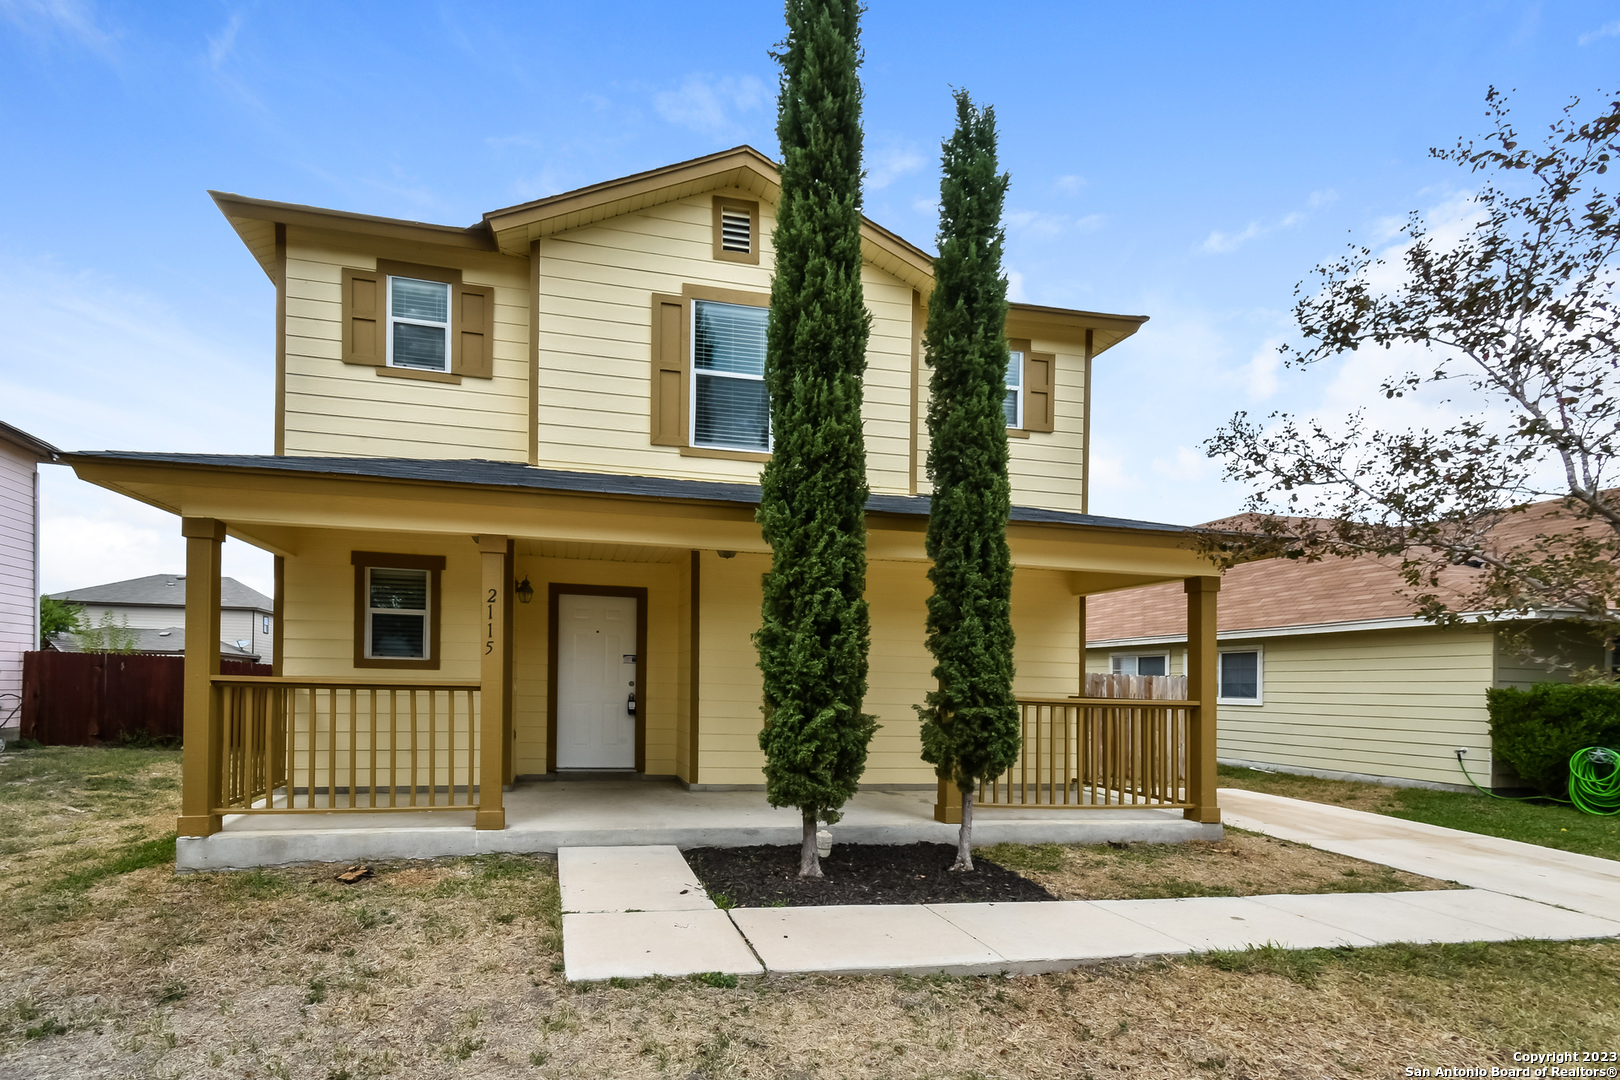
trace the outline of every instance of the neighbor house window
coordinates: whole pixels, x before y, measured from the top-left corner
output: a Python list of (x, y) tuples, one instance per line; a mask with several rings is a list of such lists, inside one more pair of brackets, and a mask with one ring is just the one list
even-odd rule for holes
[(1115, 674), (1147, 676), (1165, 676), (1169, 674), (1169, 653), (1150, 653), (1148, 654), (1125, 654), (1110, 656), (1110, 671)]
[(691, 411), (692, 446), (768, 453), (771, 445), (769, 405), (763, 374), (764, 370), (768, 308), (702, 300), (691, 301), (692, 378)]
[(388, 282), (388, 366), (443, 372), (449, 370), (451, 287), (448, 283), (389, 275)]
[(353, 552), (352, 559), (355, 569), (355, 666), (360, 667), (387, 667), (435, 669), (439, 668), (440, 576), (446, 561), (443, 557), (372, 552)]
[(1023, 351), (1013, 348), (1009, 353), (1009, 361), (1006, 373), (1004, 407), (1007, 428), (1020, 429), (1023, 425), (1024, 398), (1023, 391), (1023, 375), (1025, 363), (1025, 355)]
[(1218, 653), (1218, 687), (1217, 698), (1220, 703), (1257, 705), (1262, 704), (1263, 657), (1259, 649), (1225, 650)]
[(270, 633), (271, 616), (265, 614), (262, 618), (262, 633)]

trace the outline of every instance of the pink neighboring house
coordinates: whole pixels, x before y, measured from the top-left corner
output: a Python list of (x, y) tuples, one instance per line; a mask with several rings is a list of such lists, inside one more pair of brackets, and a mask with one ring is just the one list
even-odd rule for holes
[(39, 485), (37, 464), (57, 460), (57, 448), (0, 420), (0, 730), (17, 726), (16, 711), (21, 702), (23, 652), (39, 648)]

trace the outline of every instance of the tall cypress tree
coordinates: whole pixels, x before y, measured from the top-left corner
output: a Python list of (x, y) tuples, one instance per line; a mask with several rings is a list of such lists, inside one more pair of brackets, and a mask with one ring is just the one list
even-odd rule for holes
[(831, 822), (858, 785), (876, 723), (862, 711), (868, 676), (869, 616), (864, 594), (866, 471), (861, 415), (863, 375), (870, 320), (863, 303), (860, 242), (862, 137), (858, 0), (786, 0), (787, 37), (773, 56), (782, 64), (777, 131), (782, 161), (765, 369), (774, 449), (762, 475), (762, 498), (757, 517), (774, 558), (763, 584), (762, 625), (754, 636), (763, 675), (764, 725), (758, 740), (765, 755), (766, 798), (774, 806), (795, 806), (803, 816), (802, 877), (821, 877), (815, 842), (818, 818)]
[(1002, 272), (1004, 233), (1000, 223), (1009, 176), (998, 172), (994, 111), (975, 108), (966, 91), (956, 92), (957, 129), (943, 145), (939, 249), (925, 335), (930, 380), (928, 473), (933, 489), (926, 544), (934, 590), (927, 607), (927, 644), (934, 657), (937, 686), (921, 708), (923, 757), (963, 793), (963, 811), (955, 869), (970, 870), (973, 794), (978, 784), (1003, 772), (1018, 759), (1021, 726), (1013, 692), (1012, 569), (1006, 534), (1010, 508), (1005, 399), (1009, 349), (1005, 334), (1007, 281)]

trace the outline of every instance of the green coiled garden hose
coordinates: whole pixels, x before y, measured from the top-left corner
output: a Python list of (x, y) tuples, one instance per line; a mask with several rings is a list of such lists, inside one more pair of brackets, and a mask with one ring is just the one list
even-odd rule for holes
[(1470, 784), (1482, 793), (1495, 798), (1513, 801), (1543, 799), (1572, 805), (1588, 814), (1605, 816), (1620, 814), (1620, 753), (1605, 747), (1586, 747), (1575, 752), (1570, 759), (1568, 789), (1571, 799), (1561, 799), (1551, 795), (1502, 796), (1483, 788), (1474, 781), (1463, 763), (1462, 751), (1457, 751), (1458, 763)]
[(1609, 815), (1620, 814), (1620, 753), (1604, 747), (1587, 747), (1576, 752), (1570, 759), (1569, 794), (1574, 805), (1586, 813), (1596, 815)]

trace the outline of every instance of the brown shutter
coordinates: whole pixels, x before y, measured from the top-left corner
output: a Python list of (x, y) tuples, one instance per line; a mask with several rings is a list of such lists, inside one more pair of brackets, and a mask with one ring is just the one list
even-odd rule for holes
[(386, 276), (379, 271), (344, 268), (342, 272), (342, 309), (341, 358), (344, 363), (384, 367), (386, 342), (385, 313)]
[(1024, 429), (1033, 432), (1054, 432), (1055, 384), (1056, 357), (1052, 354), (1026, 352), (1024, 374), (1025, 390)]
[(493, 378), (492, 350), (494, 339), (494, 288), (487, 286), (460, 284), (451, 286), (455, 299), (451, 330), (454, 336), (451, 361), (451, 373), (474, 378)]
[(687, 419), (686, 392), (687, 370), (684, 343), (684, 307), (681, 297), (654, 293), (651, 308), (651, 376), (650, 440), (653, 445), (687, 446)]

